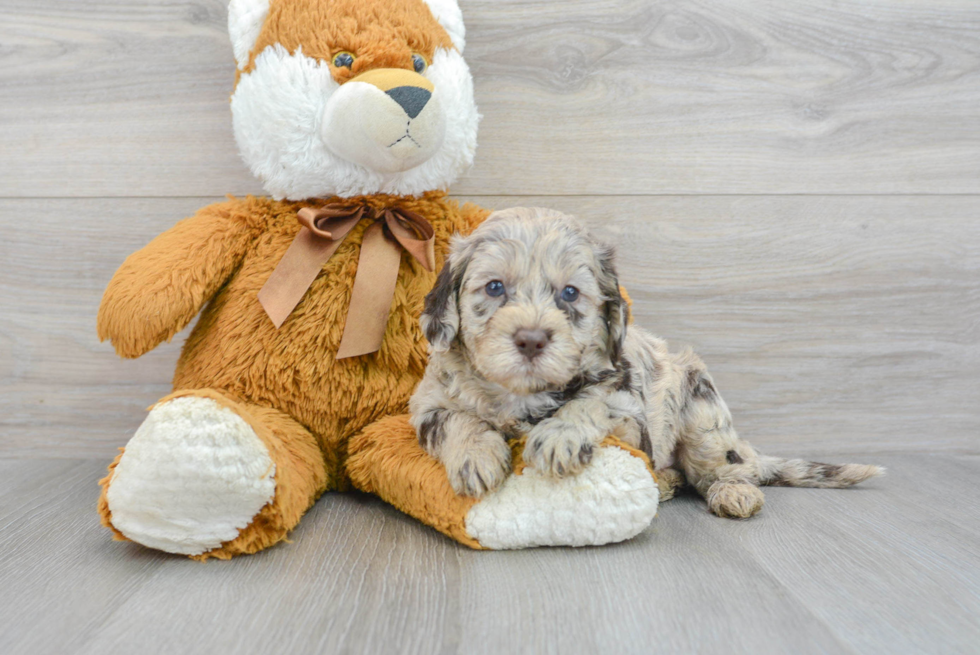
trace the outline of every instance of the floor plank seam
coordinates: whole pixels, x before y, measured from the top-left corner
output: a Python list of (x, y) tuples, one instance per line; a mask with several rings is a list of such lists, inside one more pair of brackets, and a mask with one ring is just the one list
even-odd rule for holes
[[(971, 198), (980, 197), (980, 190), (975, 192), (931, 193), (905, 193), (883, 192), (852, 193), (818, 192), (799, 193), (793, 192), (755, 193), (707, 192), (672, 193), (601, 194), (545, 193), (473, 193), (450, 190), (449, 196), (455, 198), (623, 198), (803, 198), (811, 197), (858, 198), (890, 197), (895, 198)], [(263, 196), (264, 192), (216, 192), (215, 195), (164, 195), (60, 196), (0, 196), (0, 201), (79, 200), (180, 200), (223, 198), (227, 195), (242, 197), (248, 195)]]

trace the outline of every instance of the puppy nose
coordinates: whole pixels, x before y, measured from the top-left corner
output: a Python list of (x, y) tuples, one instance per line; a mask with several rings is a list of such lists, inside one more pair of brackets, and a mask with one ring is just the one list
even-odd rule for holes
[(516, 346), (527, 359), (531, 360), (543, 353), (550, 340), (548, 334), (543, 330), (520, 329), (514, 335), (513, 339)]
[(386, 91), (387, 94), (401, 106), (408, 116), (412, 119), (416, 118), (428, 102), (431, 97), (431, 93), (429, 90), (415, 86), (400, 86)]

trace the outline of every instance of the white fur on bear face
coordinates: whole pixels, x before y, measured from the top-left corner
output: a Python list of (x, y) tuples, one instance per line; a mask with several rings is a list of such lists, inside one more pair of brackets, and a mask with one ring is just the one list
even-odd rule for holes
[[(445, 121), (443, 141), (427, 160), (402, 171), (383, 168), (383, 156), (369, 150), (358, 155), (349, 151), (350, 143), (334, 144), (339, 153), (330, 147), (323, 139), (333, 131), (323, 126), (329, 103), (341, 87), (332, 78), (328, 63), (305, 56), (300, 50), (290, 55), (280, 44), (264, 49), (256, 58), (254, 69), (241, 76), (231, 101), (235, 136), (243, 159), (273, 197), (296, 200), (333, 195), (344, 197), (380, 193), (399, 195), (418, 195), (427, 191), (447, 189), (473, 162), (479, 117), (473, 96), (472, 79), (463, 57), (454, 49), (438, 49), (424, 74), (434, 85), (433, 95)], [(368, 107), (352, 106), (345, 108), (355, 116), (369, 113)], [(380, 150), (389, 144), (378, 145), (376, 138), (371, 147)]]
[(429, 160), (441, 147), (445, 133), (445, 115), (442, 110), (439, 91), (435, 90), (418, 115), (410, 117), (402, 107), (386, 93), (375, 86), (355, 79), (343, 84), (329, 99), (322, 119), (321, 136), (328, 149), (346, 160), (382, 173), (397, 173), (411, 169)]

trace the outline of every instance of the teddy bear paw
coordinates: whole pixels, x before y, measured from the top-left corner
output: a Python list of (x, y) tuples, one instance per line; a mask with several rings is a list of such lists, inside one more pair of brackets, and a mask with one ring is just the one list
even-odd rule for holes
[(659, 489), (645, 462), (624, 449), (613, 447), (596, 447), (590, 463), (579, 474), (556, 478), (548, 472), (528, 467), (519, 475), (512, 475), (496, 490), (469, 509), (465, 521), (466, 533), (488, 549), (510, 549), (543, 546), (585, 546), (619, 542), (633, 537), (648, 527), (656, 514), (659, 498)]
[(233, 539), (275, 495), (275, 466), (265, 445), (242, 417), (211, 399), (199, 397), (181, 397), (163, 403), (152, 409), (127, 446), (112, 475), (106, 495), (112, 525), (127, 538), (148, 547), (176, 554), (199, 555)]

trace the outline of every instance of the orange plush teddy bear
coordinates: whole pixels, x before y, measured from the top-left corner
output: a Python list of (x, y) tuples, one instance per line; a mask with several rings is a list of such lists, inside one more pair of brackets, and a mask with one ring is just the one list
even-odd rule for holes
[(238, 68), (231, 104), (236, 140), (245, 161), (273, 197), (234, 199), (207, 207), (168, 230), (124, 262), (107, 287), (98, 318), (98, 332), (124, 357), (140, 357), (202, 315), (184, 346), (173, 381), (174, 392), (158, 402), (101, 482), (100, 515), (117, 538), (202, 559), (255, 552), (283, 540), (322, 492), (356, 487), (374, 494), (469, 546), (494, 548), (596, 544), (627, 539), (646, 527), (657, 511), (657, 487), (641, 455), (625, 447), (605, 446), (579, 478), (555, 480), (525, 469), (480, 501), (455, 495), (441, 466), (422, 451), (403, 411), (426, 363), (426, 345), (417, 320), (453, 233), (468, 233), (488, 215), (486, 210), (447, 199), (446, 188), (473, 162), (478, 120), (470, 74), (463, 58), (464, 28), (456, 0), (231, 0), (228, 24)]

